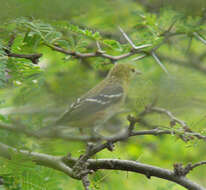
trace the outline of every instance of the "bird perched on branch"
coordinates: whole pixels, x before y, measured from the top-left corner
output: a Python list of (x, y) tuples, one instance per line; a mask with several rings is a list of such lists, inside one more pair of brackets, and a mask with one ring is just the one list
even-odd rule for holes
[(135, 70), (133, 66), (129, 64), (117, 64), (117, 62), (109, 72), (105, 79), (98, 84), (90, 90), (85, 94), (79, 98), (72, 104), (69, 107), (63, 114), (60, 118), (56, 120), (53, 126), (57, 127), (58, 126), (66, 126), (76, 128), (92, 128), (100, 126), (115, 114), (120, 111), (121, 107), (124, 103), (128, 90), (129, 83), (131, 78), (134, 73), (139, 74), (141, 73)]

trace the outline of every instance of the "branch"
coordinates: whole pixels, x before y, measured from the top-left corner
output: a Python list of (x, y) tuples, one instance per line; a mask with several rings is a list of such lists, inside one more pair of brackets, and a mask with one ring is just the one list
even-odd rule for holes
[(130, 45), (132, 46), (133, 50), (137, 50), (142, 49), (147, 47), (151, 47), (153, 45), (151, 44), (147, 44), (139, 46), (136, 46), (124, 31), (120, 26), (119, 28), (120, 32), (121, 32)]
[[(194, 139), (195, 136), (198, 139), (202, 139), (202, 140), (206, 141), (206, 136), (202, 135), (191, 130), (185, 122), (181, 120), (176, 117), (169, 111), (163, 108), (155, 107), (154, 106), (153, 108), (154, 104), (152, 105), (146, 106), (145, 110), (141, 113), (140, 112), (141, 117), (138, 118), (138, 122), (139, 122), (144, 125), (148, 125), (148, 123), (143, 120), (142, 117), (149, 113), (156, 112), (162, 114), (164, 114), (170, 118), (170, 127), (172, 127), (177, 124), (176, 123), (180, 124), (183, 130), (184, 131), (174, 130), (160, 130), (157, 128), (150, 131), (145, 131), (145, 134), (148, 133), (153, 135), (158, 134), (156, 135), (163, 134), (177, 134), (183, 140), (187, 142), (188, 141)], [(138, 132), (134, 132), (134, 136), (139, 134), (138, 133)], [(140, 134), (144, 134), (144, 130), (142, 133), (140, 130)]]
[(53, 50), (66, 54), (66, 55), (70, 55), (74, 57), (81, 58), (79, 59), (94, 57), (101, 57), (111, 60), (112, 62), (122, 60), (120, 59), (124, 59), (131, 56), (135, 54), (135, 52), (131, 52), (133, 51), (117, 56), (114, 56), (107, 54), (102, 51), (97, 50), (96, 52), (88, 53), (83, 53), (77, 52), (66, 50), (60, 47), (55, 45), (45, 44), (45, 45), (49, 47)]
[(196, 32), (194, 32), (193, 35), (205, 45), (206, 45), (206, 40), (202, 37)]
[(23, 150), (19, 150), (10, 146), (0, 143), (0, 156), (9, 159), (11, 159), (12, 152), (14, 152), (18, 155), (26, 156), (36, 163), (36, 164), (44, 166), (55, 169), (64, 173), (69, 176), (74, 178), (73, 174), (72, 173), (72, 169), (69, 167), (63, 162), (62, 161), (62, 157), (57, 156), (53, 156), (45, 154), (33, 152)]
[(152, 52), (152, 55), (155, 60), (165, 72), (166, 73), (168, 74), (168, 70), (166, 68), (162, 63), (154, 52)]
[(205, 190), (205, 188), (191, 181), (185, 177), (183, 176), (176, 176), (174, 172), (169, 170), (160, 168), (158, 167), (140, 163), (135, 161), (126, 160), (110, 159), (89, 159), (88, 161), (90, 165), (89, 166), (90, 169), (96, 170), (100, 169), (117, 170), (128, 171), (138, 173), (145, 175), (150, 179), (152, 176), (174, 182), (188, 189), (189, 190)]
[[(176, 176), (174, 172), (169, 170), (150, 165), (144, 164), (134, 161), (127, 160), (109, 159), (88, 159), (87, 164), (88, 162), (88, 169), (95, 171), (102, 169), (128, 171), (138, 173), (145, 175), (149, 178), (153, 177), (152, 176), (174, 182), (190, 190), (205, 190), (204, 188), (183, 176)], [(79, 180), (73, 173), (72, 168), (78, 160), (69, 156), (65, 157), (57, 156), (53, 156), (46, 154), (39, 153), (22, 150), (17, 149), (7, 145), (0, 143), (0, 156), (7, 159), (11, 159), (12, 152), (15, 152), (17, 155), (26, 156), (39, 165), (55, 169), (62, 172), (71, 177)], [(86, 184), (86, 180), (87, 179), (83, 178), (85, 184), (88, 188), (88, 181)]]
[[(152, 135), (157, 136), (155, 135), (173, 134), (171, 135), (177, 134), (177, 135), (181, 134), (180, 137), (185, 140), (187, 141), (193, 139), (192, 137), (196, 137), (196, 138), (201, 140), (201, 139), (206, 141), (206, 136), (200, 134), (195, 132), (191, 131), (184, 121), (181, 120), (175, 117), (171, 112), (167, 110), (162, 108), (154, 107), (156, 101), (153, 102), (153, 103), (145, 107), (145, 109), (135, 118), (134, 118), (130, 116), (128, 118), (130, 122), (130, 126), (128, 127), (124, 127), (127, 128), (123, 131), (119, 133), (112, 136), (106, 137), (89, 136), (85, 135), (77, 136), (79, 135), (74, 135), (66, 133), (60, 129), (56, 128), (52, 128), (48, 130), (41, 132), (32, 130), (17, 121), (14, 122), (16, 122), (16, 126), (4, 123), (0, 123), (0, 128), (3, 129), (13, 132), (21, 133), (26, 135), (30, 137), (38, 138), (57, 138), (62, 139), (68, 141), (75, 141), (90, 142), (105, 141), (103, 140), (109, 141), (110, 144), (119, 140), (120, 141), (127, 139), (128, 137), (144, 135)], [(150, 126), (155, 129), (151, 129), (153, 130), (134, 131), (132, 127), (134, 127), (135, 123), (139, 123), (144, 125), (148, 125), (148, 123), (143, 119), (145, 115), (150, 114), (148, 113), (155, 112), (167, 115), (170, 119), (170, 125), (172, 126), (178, 123), (181, 125), (184, 130), (185, 131), (179, 130), (164, 130), (160, 129), (156, 126)], [(186, 137), (186, 138), (182, 136), (183, 135), (187, 136)]]
[(151, 110), (153, 112), (155, 112), (167, 115), (170, 119), (171, 121), (171, 125), (175, 125), (176, 123), (180, 124), (183, 128), (188, 130), (189, 128), (184, 121), (181, 120), (177, 118), (169, 111), (165, 109), (156, 107), (152, 107)]
[(170, 130), (162, 130), (158, 128), (154, 128), (156, 129), (141, 131), (136, 131), (132, 132), (131, 136), (150, 135), (155, 135), (153, 136), (168, 134), (172, 135), (176, 134), (178, 135), (182, 133), (185, 133), (183, 134), (190, 137), (191, 140), (191, 137), (196, 137), (198, 139), (206, 141), (206, 136), (204, 136), (198, 133), (192, 132), (187, 132), (183, 131), (185, 132), (180, 131), (176, 130), (178, 131)]
[(31, 61), (32, 61), (33, 64), (38, 64), (39, 58), (42, 57), (43, 54), (21, 54), (13, 53), (11, 50), (13, 44), (16, 36), (17, 35), (13, 34), (10, 39), (8, 43), (8, 44), (7, 48), (3, 48), (4, 51), (8, 57), (21, 58), (27, 59)]
[(94, 145), (95, 146), (89, 146), (85, 154), (80, 157), (80, 162), (87, 161), (88, 159), (96, 154), (106, 148), (107, 149), (111, 151), (113, 151), (114, 145), (114, 143), (121, 141), (123, 141), (127, 139), (131, 136), (136, 123), (137, 123), (137, 119), (130, 116), (128, 116), (128, 120), (130, 123), (126, 130), (121, 134), (116, 135), (108, 139), (106, 143)]
[(4, 49), (5, 52), (8, 57), (21, 58), (27, 59), (31, 61), (32, 61), (33, 64), (38, 64), (39, 58), (42, 57), (43, 54), (18, 54), (10, 52), (10, 50), (6, 49)]
[[(132, 47), (131, 50), (127, 53), (121, 55), (115, 56), (107, 54), (103, 51), (102, 51), (99, 43), (97, 41), (97, 51), (95, 52), (87, 53), (83, 53), (67, 50), (56, 45), (45, 43), (45, 45), (52, 49), (52, 50), (60, 52), (67, 55), (71, 55), (72, 56), (80, 59), (94, 57), (102, 57), (108, 59), (113, 63), (120, 60), (130, 57), (137, 54), (141, 54), (138, 57), (133, 59), (134, 60), (138, 60), (143, 59), (143, 58), (148, 56), (152, 56), (155, 60), (166, 73), (168, 73), (167, 69), (164, 66), (161, 62), (157, 55), (154, 52), (165, 43), (171, 37), (179, 35), (184, 35), (184, 33), (171, 33), (170, 31), (171, 29), (169, 28), (166, 32), (165, 34), (160, 34), (165, 37), (164, 38), (162, 42), (153, 47), (151, 50), (145, 51), (144, 49), (153, 45), (151, 44), (146, 44), (139, 46), (135, 46), (135, 45), (125, 32), (124, 33), (123, 29), (119, 28), (124, 37), (131, 46)], [(173, 26), (173, 23), (172, 22), (171, 27)]]
[(88, 177), (89, 176), (84, 176), (82, 179), (82, 183), (84, 187), (85, 190), (89, 190), (90, 183)]
[(174, 164), (174, 171), (175, 175), (180, 176), (185, 176), (191, 171), (195, 168), (203, 165), (206, 165), (206, 161), (201, 161), (203, 162), (200, 162), (193, 164), (190, 163), (188, 164), (184, 167), (183, 166), (181, 163), (178, 163)]
[(199, 162), (197, 163), (192, 165), (190, 170), (191, 170), (202, 165), (206, 165), (206, 161), (201, 161), (203, 162)]

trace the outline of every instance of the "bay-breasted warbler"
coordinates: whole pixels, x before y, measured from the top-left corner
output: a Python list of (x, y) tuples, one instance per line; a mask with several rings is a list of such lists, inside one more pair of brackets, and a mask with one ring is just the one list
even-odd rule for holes
[(134, 73), (141, 73), (135, 70), (131, 64), (122, 64), (116, 63), (113, 67), (109, 72), (105, 79), (98, 84), (78, 99), (72, 104), (69, 107), (63, 114), (54, 124), (56, 126), (65, 126), (76, 128), (83, 128), (88, 127), (92, 128), (100, 126), (109, 119), (115, 114), (120, 111), (121, 108), (125, 101), (127, 95), (129, 84), (131, 78)]

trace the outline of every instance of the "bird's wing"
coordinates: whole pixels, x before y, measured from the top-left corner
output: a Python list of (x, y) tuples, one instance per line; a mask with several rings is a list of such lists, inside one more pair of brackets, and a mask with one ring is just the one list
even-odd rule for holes
[(115, 85), (110, 84), (101, 90), (96, 94), (90, 96), (90, 95), (83, 96), (82, 98), (78, 98), (63, 115), (58, 122), (59, 123), (69, 122), (71, 121), (72, 122), (76, 120), (80, 120), (85, 118), (91, 116), (96, 113), (102, 111), (111, 106), (119, 102), (123, 98), (124, 94), (122, 86), (119, 84), (113, 84)]

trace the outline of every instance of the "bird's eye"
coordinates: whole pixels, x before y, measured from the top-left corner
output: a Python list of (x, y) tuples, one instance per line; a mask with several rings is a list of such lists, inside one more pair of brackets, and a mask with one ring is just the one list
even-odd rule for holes
[(133, 72), (135, 72), (135, 69), (133, 68), (130, 70)]

